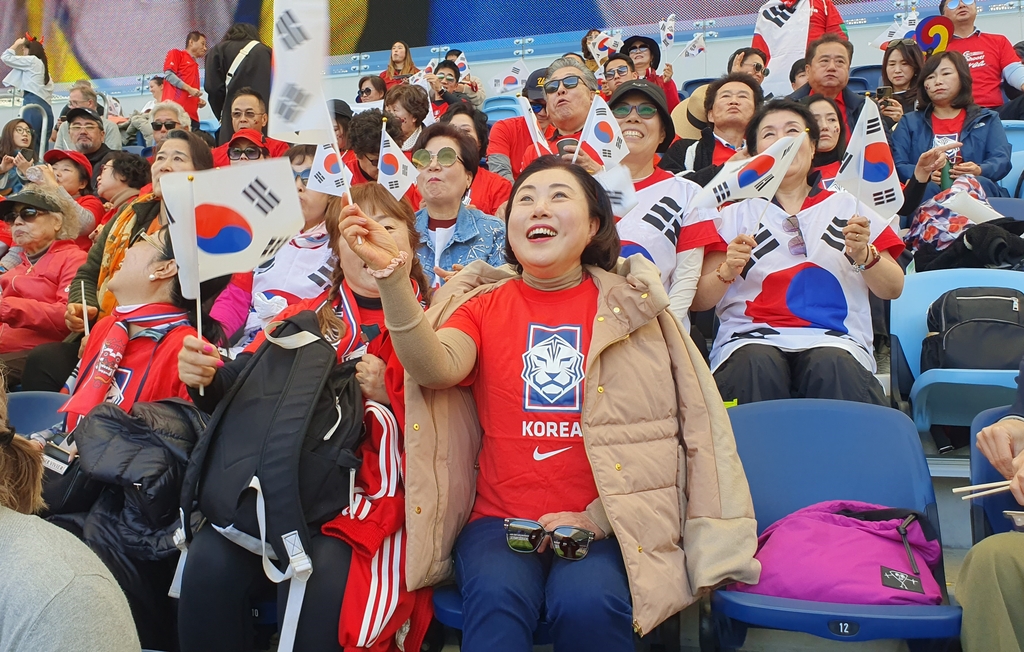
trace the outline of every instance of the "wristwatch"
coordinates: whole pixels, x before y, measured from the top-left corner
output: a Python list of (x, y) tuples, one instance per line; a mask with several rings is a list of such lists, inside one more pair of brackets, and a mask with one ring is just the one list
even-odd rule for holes
[(881, 258), (880, 254), (875, 245), (869, 243), (868, 247), (869, 253), (868, 262), (861, 264), (854, 264), (854, 271), (860, 273), (869, 269), (878, 263)]

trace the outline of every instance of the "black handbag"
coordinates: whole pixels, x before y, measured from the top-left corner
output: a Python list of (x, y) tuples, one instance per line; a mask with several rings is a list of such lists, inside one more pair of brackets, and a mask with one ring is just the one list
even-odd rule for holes
[(76, 457), (70, 464), (63, 475), (49, 468), (44, 468), (43, 485), (43, 496), (46, 506), (40, 516), (45, 517), (51, 515), (88, 512), (99, 496), (103, 488), (103, 483), (90, 479), (81, 466), (81, 460)]
[(921, 372), (936, 368), (962, 369), (1017, 370), (1024, 353), (1024, 294), (1015, 289), (991, 287), (958, 288), (947, 292), (930, 305), (927, 320), (929, 334), (922, 343)]

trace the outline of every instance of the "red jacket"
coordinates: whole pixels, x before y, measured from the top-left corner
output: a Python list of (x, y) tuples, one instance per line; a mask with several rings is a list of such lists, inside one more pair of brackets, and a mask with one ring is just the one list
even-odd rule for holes
[[(84, 195), (74, 199), (79, 205), (92, 213), (96, 221), (96, 225), (104, 224), (102, 221), (105, 214), (104, 203), (99, 197), (92, 195)], [(86, 252), (89, 251), (93, 243), (90, 237), (92, 231), (97, 227), (95, 225), (92, 230), (79, 236), (76, 240), (77, 245)]]
[[(201, 89), (198, 62), (185, 50), (168, 50), (163, 67), (164, 72), (171, 71), (187, 85)], [(174, 86), (170, 83), (164, 83), (161, 101), (172, 101), (182, 106), (193, 121), (198, 122), (198, 97), (193, 97), (185, 91)]]
[(70, 286), (79, 268), (86, 259), (88, 255), (71, 240), (58, 240), (53, 243), (45, 254), (33, 266), (25, 254), (21, 253), (21, 263), (0, 276), (0, 354), (31, 349), (40, 344), (60, 341), (70, 333), (64, 320)]

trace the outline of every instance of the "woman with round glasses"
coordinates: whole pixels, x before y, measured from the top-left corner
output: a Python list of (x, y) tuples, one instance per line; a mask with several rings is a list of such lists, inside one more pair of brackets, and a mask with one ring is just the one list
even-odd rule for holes
[(0, 198), (19, 192), (24, 184), (25, 180), (21, 175), (31, 164), (36, 157), (32, 150), (33, 140), (33, 132), (29, 123), (17, 117), (7, 123), (0, 134)]
[(361, 78), (358, 85), (357, 103), (365, 103), (378, 101), (384, 99), (387, 89), (386, 83), (381, 77), (373, 75), (369, 75)]
[(765, 104), (749, 125), (745, 141), (752, 157), (783, 137), (794, 136), (800, 147), (771, 202), (755, 197), (726, 206), (715, 217), (728, 250), (707, 253), (692, 309), (715, 309), (721, 324), (711, 352), (711, 366), (723, 398), (744, 403), (793, 397), (842, 399), (887, 405), (881, 385), (874, 377), (875, 365), (869, 291), (882, 299), (897, 299), (903, 288), (903, 272), (894, 259), (905, 247), (886, 220), (848, 193), (834, 193), (811, 184), (808, 178), (820, 132), (816, 118), (805, 105), (782, 98)]
[(511, 267), (474, 262), (440, 289), (425, 315), (411, 290), (408, 261), (390, 234), (353, 205), (343, 210), (342, 233), (376, 278), (395, 351), (406, 370), (407, 583), (411, 589), (437, 583), (454, 574), (463, 599), (463, 650), (470, 652), (529, 651), (538, 622), (549, 622), (555, 650), (634, 651), (634, 632), (643, 635), (714, 586), (733, 581), (757, 582), (756, 529), (749, 493), (720, 396), (695, 347), (670, 314), (658, 270), (640, 255), (622, 261), (610, 200), (600, 185), (580, 167), (546, 156), (525, 169), (512, 189), (505, 254)]
[(667, 99), (667, 106), (671, 112), (679, 102), (678, 91), (675, 83), (672, 79), (673, 71), (671, 64), (666, 64), (661, 74), (657, 73), (661, 60), (661, 54), (659, 44), (652, 39), (644, 36), (632, 36), (624, 42), (621, 52), (626, 53), (633, 62), (635, 71), (639, 79), (645, 79), (654, 83), (661, 87)]
[(450, 273), (480, 258), (495, 267), (504, 264), (505, 226), (499, 219), (467, 206), (472, 200), (469, 191), (478, 170), (479, 153), (475, 144), (465, 133), (450, 124), (439, 123), (426, 128), (420, 137), (420, 148), (412, 154), (412, 163), (419, 171), (417, 186), (422, 197), (421, 209), (416, 213), (416, 227), (421, 236), (417, 254), (431, 286), (437, 288)]
[(924, 65), (924, 55), (914, 39), (896, 39), (888, 43), (882, 62), (881, 84), (892, 88), (892, 98), (879, 97), (880, 112), (896, 122), (900, 120), (904, 114), (915, 111), (918, 103), (918, 76)]

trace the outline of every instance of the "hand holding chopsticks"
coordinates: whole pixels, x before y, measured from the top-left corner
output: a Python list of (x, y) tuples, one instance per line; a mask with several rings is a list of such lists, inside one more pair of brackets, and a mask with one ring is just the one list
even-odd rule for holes
[[(970, 494), (962, 497), (962, 500), (966, 500), (983, 497), (1011, 490), (1010, 489), (1011, 481), (1000, 481), (989, 483), (955, 488), (952, 490), (954, 494), (968, 493)], [(976, 493), (969, 493), (970, 492), (978, 492)]]

